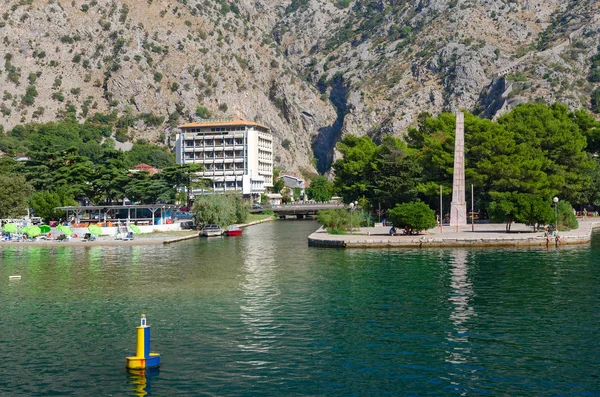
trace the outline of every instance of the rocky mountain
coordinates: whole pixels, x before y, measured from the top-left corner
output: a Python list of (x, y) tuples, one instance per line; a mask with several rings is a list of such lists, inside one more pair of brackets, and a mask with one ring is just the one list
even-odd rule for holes
[(115, 113), (120, 120), (114, 128), (118, 140), (145, 138), (170, 145), (177, 125), (196, 114), (237, 117), (263, 122), (272, 128), (276, 144), (276, 167), (305, 174), (328, 170), (335, 157), (335, 143), (346, 133), (379, 137), (383, 134), (403, 134), (421, 112), (436, 113), (464, 109), (489, 118), (497, 117), (523, 101), (563, 102), (574, 108), (590, 107), (590, 98), (597, 85), (589, 76), (600, 42), (600, 3), (587, 0), (240, 0), (4, 0), (0, 18), (0, 42), (2, 96), (0, 102), (0, 122), (6, 130), (20, 123), (51, 120), (73, 111), (81, 121), (97, 112)]

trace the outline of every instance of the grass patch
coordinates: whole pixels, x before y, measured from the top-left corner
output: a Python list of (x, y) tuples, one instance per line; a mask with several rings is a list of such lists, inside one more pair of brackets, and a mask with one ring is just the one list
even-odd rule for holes
[(269, 214), (249, 214), (247, 219), (245, 223), (249, 223), (266, 219), (267, 219), (273, 216)]

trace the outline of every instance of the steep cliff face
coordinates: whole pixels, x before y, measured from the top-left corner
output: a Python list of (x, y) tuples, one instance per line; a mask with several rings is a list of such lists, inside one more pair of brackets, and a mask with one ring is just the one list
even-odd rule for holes
[(342, 133), (367, 134), (376, 137), (386, 133), (401, 134), (415, 121), (418, 114), (425, 111), (432, 113), (465, 109), (486, 117), (495, 118), (524, 101), (564, 102), (573, 107), (589, 107), (590, 95), (595, 86), (587, 81), (591, 57), (596, 54), (600, 36), (599, 2), (543, 0), (521, 1), (480, 1), (442, 0), (416, 1), (382, 0), (330, 1), (300, 1), (274, 29), (274, 35), (290, 60), (315, 84), (325, 86), (334, 77), (345, 81), (348, 94)]
[(3, 13), (0, 25), (0, 55), (5, 62), (1, 78), (3, 91), (1, 123), (6, 130), (22, 122), (54, 120), (66, 111), (75, 110), (81, 120), (97, 112), (156, 116), (139, 119), (129, 131), (130, 139), (169, 140), (164, 131), (172, 132), (178, 123), (189, 120), (199, 106), (207, 108), (214, 117), (230, 116), (263, 122), (271, 127), (275, 137), (277, 166), (296, 171), (301, 165), (313, 171), (312, 138), (337, 119), (335, 108), (327, 101), (321, 100), (317, 89), (298, 77), (294, 69), (269, 38), (273, 22), (267, 16), (276, 14), (267, 6), (261, 11), (254, 6), (229, 4), (219, 1), (145, 1), (132, 0), (112, 1), (28, 1), (16, 0)]
[(545, 0), (423, 0), (419, 1), (397, 0), (77, 0), (7, 0), (0, 19), (2, 98), (0, 102), (0, 123), (7, 129), (22, 122), (51, 120), (73, 110), (81, 120), (96, 112), (140, 116), (128, 131), (129, 139), (143, 138), (167, 142), (177, 124), (188, 120), (199, 106), (208, 109), (213, 116), (241, 117), (271, 125), (276, 141), (276, 166), (291, 171), (327, 171), (336, 156), (334, 145), (344, 133), (367, 134), (376, 138), (388, 133), (402, 135), (422, 111), (433, 113), (465, 109), (490, 118), (498, 117), (522, 101), (564, 102), (573, 107), (589, 107), (590, 94), (596, 86), (587, 80), (591, 58), (599, 51), (600, 9), (598, 2)]

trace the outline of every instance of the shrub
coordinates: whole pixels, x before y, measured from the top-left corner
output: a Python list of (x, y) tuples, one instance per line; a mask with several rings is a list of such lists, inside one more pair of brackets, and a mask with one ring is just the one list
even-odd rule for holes
[(370, 223), (370, 218), (362, 213), (362, 211), (354, 211), (344, 208), (339, 209), (325, 210), (318, 211), (317, 217), (317, 221), (323, 225), (330, 234), (344, 234), (344, 232), (350, 230), (350, 224), (354, 228), (361, 226), (368, 226)]
[(426, 204), (420, 201), (398, 204), (388, 212), (388, 217), (395, 227), (404, 228), (408, 228), (409, 233), (418, 232), (432, 228), (436, 226), (435, 212)]
[(151, 126), (157, 126), (161, 125), (164, 121), (165, 118), (162, 116), (156, 116), (152, 114), (148, 113), (143, 113), (139, 115), (139, 118), (143, 120), (146, 125)]
[(117, 128), (115, 135), (115, 140), (122, 143), (127, 141), (129, 138), (127, 134), (127, 130), (124, 128)]
[(155, 72), (153, 78), (155, 82), (160, 82), (162, 81), (163, 75), (159, 72)]
[(333, 209), (329, 210), (322, 210), (318, 211), (317, 217), (317, 221), (326, 228), (327, 231), (332, 234), (342, 234), (344, 231), (349, 229), (350, 223), (350, 212), (346, 209)]
[(0, 103), (0, 112), (1, 112), (3, 116), (10, 116), (11, 112), (11, 109), (7, 107), (3, 102), (1, 105)]
[(566, 230), (575, 229), (579, 227), (578, 222), (576, 216), (570, 203), (566, 201), (559, 201), (558, 206), (558, 226), (559, 230)]
[(31, 105), (34, 103), (35, 99), (38, 95), (38, 93), (36, 87), (32, 85), (29, 85), (26, 89), (26, 94), (22, 97), (22, 102), (27, 105)]
[(64, 100), (64, 95), (62, 91), (62, 90), (59, 91), (52, 94), (52, 99), (56, 100), (60, 102), (63, 102)]
[(207, 118), (211, 116), (210, 112), (207, 108), (200, 106), (196, 108), (196, 115), (201, 118)]

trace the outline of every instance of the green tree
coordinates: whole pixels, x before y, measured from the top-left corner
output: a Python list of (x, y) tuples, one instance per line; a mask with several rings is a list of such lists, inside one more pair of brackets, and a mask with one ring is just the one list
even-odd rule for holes
[[(570, 112), (564, 105), (522, 104), (495, 122), (480, 119), (465, 112), (465, 173), (467, 181), (484, 193), (480, 198), (480, 205), (491, 202), (490, 193), (515, 192), (532, 194), (547, 199), (557, 194), (568, 199), (575, 199), (589, 183), (589, 171), (593, 166), (585, 150), (599, 141), (592, 139), (600, 134), (595, 132), (593, 120), (583, 111)], [(436, 200), (440, 184), (444, 185), (444, 191), (449, 193), (452, 182), (454, 143), (455, 115), (444, 113), (434, 119), (426, 113), (418, 117), (418, 129), (409, 130), (407, 139), (409, 146), (419, 150), (418, 158), (423, 168), (422, 178), (417, 187), (421, 198), (432, 205)]]
[(78, 155), (76, 148), (70, 148), (64, 151), (52, 152), (30, 151), (30, 160), (27, 161), (25, 171), (28, 179), (37, 191), (47, 190), (64, 190), (70, 195), (78, 199), (83, 198), (87, 196), (91, 187), (90, 182), (93, 175), (93, 164), (88, 158)]
[(138, 141), (133, 145), (131, 150), (126, 153), (127, 160), (130, 167), (143, 163), (147, 164), (160, 169), (175, 164), (175, 159), (174, 155), (165, 149), (150, 144), (145, 141)]
[(520, 194), (517, 199), (518, 208), (517, 221), (533, 227), (535, 232), (540, 227), (550, 223), (554, 218), (554, 213), (549, 201), (545, 200), (538, 196), (529, 194)]
[(333, 183), (331, 182), (324, 176), (319, 175), (312, 180), (309, 188), (306, 189), (306, 192), (309, 199), (321, 202), (325, 202), (330, 201), (333, 195), (333, 189), (334, 191)]
[(281, 178), (279, 177), (280, 173), (280, 169), (274, 168), (273, 173), (273, 180), (275, 181), (273, 185), (272, 190), (274, 193), (280, 193), (283, 189), (285, 186), (285, 181)]
[(31, 185), (26, 181), (24, 176), (20, 175), (16, 175), (0, 174), (0, 218), (12, 218), (26, 215), (28, 206), (27, 201), (28, 196), (33, 190)]
[(343, 158), (338, 160), (332, 165), (335, 172), (334, 186), (341, 196), (344, 202), (352, 202), (357, 200), (361, 197), (365, 197), (370, 198), (371, 192), (372, 174), (374, 169), (373, 159), (377, 151), (377, 145), (367, 136), (359, 137), (351, 135), (346, 135), (337, 145), (338, 150), (342, 153)]
[(516, 221), (518, 214), (518, 209), (516, 197), (516, 193), (510, 192), (503, 192), (501, 193), (497, 192), (492, 194), (492, 200), (489, 206), (488, 213), (491, 221), (494, 222), (506, 223), (506, 230), (510, 231), (512, 223)]
[(126, 196), (134, 202), (146, 204), (160, 202), (167, 203), (171, 203), (175, 201), (176, 190), (168, 183), (157, 174), (151, 176), (146, 172), (138, 172), (130, 175), (130, 180), (125, 189)]
[(192, 189), (209, 186), (206, 179), (202, 179), (198, 177), (197, 173), (204, 170), (204, 166), (200, 164), (186, 164), (184, 165), (175, 165), (166, 167), (161, 171), (159, 176), (175, 189), (179, 187), (184, 187), (186, 195), (186, 205), (190, 199), (189, 195)]
[(426, 204), (420, 201), (398, 204), (388, 212), (388, 217), (395, 227), (404, 228), (408, 228), (409, 234), (415, 233), (432, 228), (436, 226), (435, 212)]
[(513, 222), (519, 222), (533, 227), (535, 232), (540, 226), (551, 223), (554, 219), (554, 213), (549, 200), (545, 200), (541, 197), (533, 194), (513, 192), (495, 192), (491, 194), (492, 198), (489, 210), (490, 220), (497, 222), (506, 222), (506, 230), (509, 231)]
[(221, 227), (225, 227), (232, 224), (236, 223), (237, 217), (235, 202), (225, 195), (211, 194), (212, 195), (197, 196), (192, 209), (197, 225), (215, 224)]
[(226, 194), (227, 198), (234, 203), (235, 208), (235, 212), (236, 218), (235, 223), (239, 224), (246, 223), (249, 215), (249, 206), (247, 202), (246, 202), (241, 194)]
[(37, 215), (43, 218), (44, 222), (48, 222), (54, 220), (64, 219), (67, 214), (63, 211), (55, 209), (58, 207), (71, 206), (77, 205), (77, 202), (63, 190), (59, 190), (57, 191), (39, 191), (32, 194), (29, 200), (30, 205)]
[(576, 229), (579, 225), (575, 214), (573, 208), (569, 202), (560, 200), (558, 204), (558, 210), (557, 208), (558, 216), (558, 226), (559, 230), (563, 230)]
[(529, 186), (523, 186), (517, 191), (535, 194), (548, 198), (554, 195), (559, 195), (570, 201), (589, 183), (586, 171), (593, 167), (585, 151), (587, 144), (586, 137), (575, 120), (573, 115), (564, 104), (554, 104), (549, 106), (542, 104), (521, 104), (498, 120), (498, 123), (514, 134), (515, 142), (519, 148), (521, 162), (519, 167), (534, 170), (532, 174), (521, 171), (520, 175), (530, 186), (535, 186), (534, 181), (547, 175), (547, 186), (543, 189), (525, 189)]
[(100, 160), (100, 164), (95, 166), (93, 180), (91, 181), (90, 198), (95, 203), (113, 203), (122, 199), (126, 196), (125, 190), (130, 180), (129, 172), (126, 163), (125, 155), (122, 151), (111, 149), (105, 149)]
[(415, 149), (408, 149), (406, 144), (399, 139), (391, 136), (385, 136), (373, 159), (373, 174), (371, 180), (371, 187), (370, 191), (371, 199), (371, 208), (379, 207), (379, 204), (386, 208), (391, 208), (397, 203), (410, 200), (415, 198), (417, 185), (419, 183), (423, 168), (418, 162)]

